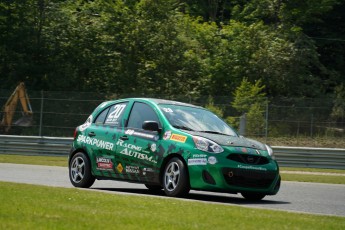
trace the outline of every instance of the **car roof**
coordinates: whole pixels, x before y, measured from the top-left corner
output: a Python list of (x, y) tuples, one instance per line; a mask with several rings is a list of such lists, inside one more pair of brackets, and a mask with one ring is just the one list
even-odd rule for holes
[[(194, 105), (192, 104), (181, 102), (170, 100), (161, 99), (155, 98), (127, 98), (125, 99), (120, 99), (122, 100), (126, 100), (143, 101), (152, 102), (158, 105), (161, 104), (177, 105), (184, 106), (199, 108), (203, 108), (204, 107)], [(117, 99), (116, 101), (118, 101)]]

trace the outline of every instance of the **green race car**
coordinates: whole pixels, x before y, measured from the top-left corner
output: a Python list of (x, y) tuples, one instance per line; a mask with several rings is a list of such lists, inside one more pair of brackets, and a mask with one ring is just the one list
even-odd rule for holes
[(231, 193), (241, 193), (244, 198), (251, 200), (259, 200), (268, 195), (275, 195), (280, 187), (280, 179), (278, 163), (274, 160), (272, 148), (259, 142), (240, 136), (230, 127), (213, 113), (201, 107), (180, 102), (156, 99), (137, 98), (103, 102), (93, 111), (84, 124), (76, 128), (72, 147), (69, 157), (69, 175), (71, 183), (76, 187), (91, 187), (95, 180), (109, 179), (146, 184), (147, 189), (156, 190), (164, 189), (167, 196), (184, 196), (191, 190), (189, 189)]

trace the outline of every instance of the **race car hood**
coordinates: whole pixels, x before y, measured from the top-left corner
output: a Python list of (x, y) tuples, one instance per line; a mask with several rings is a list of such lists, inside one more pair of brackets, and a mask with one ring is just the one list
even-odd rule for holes
[(187, 132), (193, 135), (204, 137), (209, 139), (217, 143), (222, 146), (226, 146), (243, 147), (252, 148), (260, 150), (266, 150), (266, 146), (262, 143), (242, 136), (230, 136), (217, 134), (213, 134), (197, 132)]

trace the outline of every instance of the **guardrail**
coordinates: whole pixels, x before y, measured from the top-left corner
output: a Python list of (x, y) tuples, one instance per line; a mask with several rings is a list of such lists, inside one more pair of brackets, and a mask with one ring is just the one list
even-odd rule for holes
[[(276, 159), (281, 167), (296, 167), (319, 168), (341, 169), (345, 169), (345, 149), (320, 148), (294, 147), (272, 146)], [(18, 136), (0, 135), (0, 154), (10, 154), (33, 155), (43, 155), (68, 156), (73, 138), (31, 136)]]
[(26, 136), (4, 135), (0, 135), (0, 154), (6, 154), (29, 155), (42, 155), (63, 156), (63, 155), (67, 156), (69, 152), (73, 138), (52, 137), (38, 136)]
[(274, 153), (278, 162), (280, 166), (287, 167), (295, 167), (318, 168), (341, 169), (345, 169), (345, 149), (331, 148), (319, 148), (297, 147), (291, 147), (273, 146)]

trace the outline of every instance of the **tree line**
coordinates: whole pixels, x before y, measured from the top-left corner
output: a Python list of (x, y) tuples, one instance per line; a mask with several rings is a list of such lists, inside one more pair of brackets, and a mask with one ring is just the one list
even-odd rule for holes
[(20, 81), (24, 81), (31, 90), (78, 91), (88, 91), (101, 92), (113, 97), (151, 95), (164, 96), (184, 95), (195, 97), (202, 96), (233, 95), (244, 79), (253, 85), (259, 80), (265, 95), (272, 97), (281, 97), (334, 98), (339, 101), (342, 113), (345, 105), (340, 103), (345, 97), (345, 1), (338, 0), (190, 0), (0, 0), (0, 88), (11, 89)]

